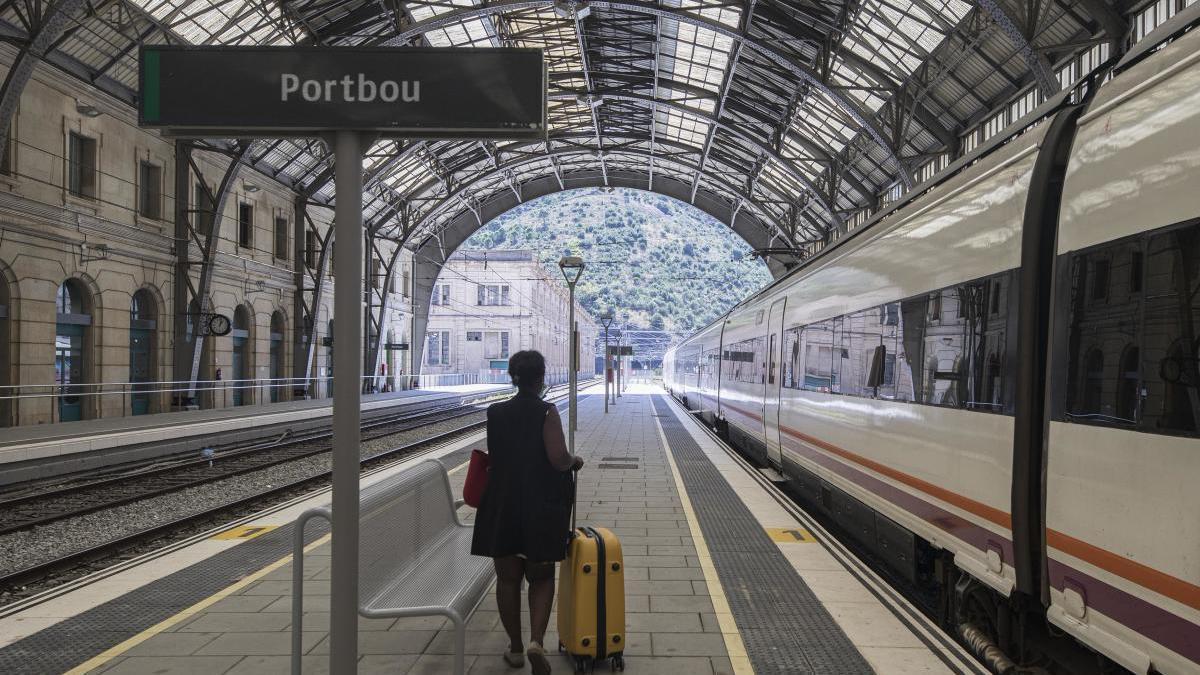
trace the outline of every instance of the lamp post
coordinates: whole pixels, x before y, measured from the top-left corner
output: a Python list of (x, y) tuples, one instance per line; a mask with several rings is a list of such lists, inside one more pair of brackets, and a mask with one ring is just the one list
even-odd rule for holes
[(568, 432), (568, 450), (574, 456), (574, 435), (576, 428), (577, 385), (577, 359), (574, 299), (575, 291), (575, 286), (582, 274), (585, 266), (583, 259), (577, 256), (566, 256), (561, 258), (558, 264), (569, 288), (569, 338), (568, 342), (569, 354), (569, 409)]
[(606, 313), (599, 318), (604, 331), (604, 367), (605, 389), (604, 397), (605, 405), (604, 410), (606, 415), (609, 411), (609, 383), (612, 372), (611, 365), (611, 357), (609, 349), (609, 338), (608, 334), (609, 328), (613, 322), (614, 318), (611, 313)]

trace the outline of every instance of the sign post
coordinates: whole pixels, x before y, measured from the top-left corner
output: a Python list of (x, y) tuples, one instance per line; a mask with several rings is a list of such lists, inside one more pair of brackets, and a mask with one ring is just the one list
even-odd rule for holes
[[(336, 319), (331, 340), (334, 352), (333, 405), (332, 553), (330, 671), (341, 675), (357, 672), (360, 435), (362, 355), (363, 156), (375, 137), (428, 138), (542, 139), (546, 132), (546, 71), (540, 49), (460, 49), (183, 46), (142, 45), (139, 55), (139, 125), (162, 130), (165, 135), (190, 138), (324, 137), (333, 151), (336, 196), (334, 269)], [(292, 670), (299, 673), (300, 655), (293, 646)]]
[(338, 313), (334, 329), (332, 525), (330, 648), (330, 672), (355, 672), (357, 659), (358, 556), (360, 406), (362, 307), (363, 278), (360, 273), (362, 256), (362, 163), (365, 146), (371, 142), (363, 133), (352, 131), (338, 131), (333, 136), (335, 163), (335, 192), (341, 198), (336, 200), (334, 224), (336, 245), (333, 262), (336, 279), (334, 303)]

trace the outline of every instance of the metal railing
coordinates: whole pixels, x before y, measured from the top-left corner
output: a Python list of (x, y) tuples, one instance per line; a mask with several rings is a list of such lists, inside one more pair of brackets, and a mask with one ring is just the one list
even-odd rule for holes
[[(0, 409), (28, 417), (23, 405), (43, 400), (49, 401), (49, 422), (61, 422), (62, 404), (78, 406), (82, 419), (118, 417), (192, 409), (209, 409), (250, 406), (263, 406), (286, 401), (328, 398), (332, 396), (332, 377), (311, 378), (270, 378), (197, 381), (194, 386), (186, 381), (122, 382), (63, 384), (41, 384), (0, 386)], [(436, 390), (442, 388), (488, 384), (508, 385), (510, 381), (508, 374), (492, 370), (473, 373), (439, 373), (415, 375), (378, 375), (361, 377), (363, 394), (388, 393), (416, 389)], [(549, 387), (567, 382), (567, 368), (548, 370), (546, 382)], [(34, 412), (45, 415), (47, 411), (43, 408)], [(10, 421), (0, 419), (0, 427)]]
[[(193, 385), (186, 381), (118, 382), (63, 384), (35, 384), (0, 386), (0, 406), (25, 418), (28, 414), (27, 406), (38, 401), (49, 401), (49, 411), (42, 407), (33, 412), (44, 420), (47, 413), (52, 424), (61, 421), (63, 405), (77, 406), (82, 418), (129, 416), (192, 409), (207, 409), (264, 405), (297, 400), (329, 398), (332, 393), (332, 377), (312, 378), (278, 378), (202, 380)], [(361, 378), (363, 393), (385, 393), (416, 389), (436, 389), (456, 386), (493, 383), (477, 374), (454, 374), (366, 376)]]

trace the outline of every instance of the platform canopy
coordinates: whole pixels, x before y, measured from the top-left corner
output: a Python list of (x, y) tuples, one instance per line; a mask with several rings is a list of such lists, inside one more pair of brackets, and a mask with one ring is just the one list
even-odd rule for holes
[[(570, 3), (534, 0), (56, 0), (72, 11), (69, 27), (48, 46), (45, 60), (128, 101), (136, 99), (137, 44), (522, 46), (544, 48), (549, 68), (549, 140), (494, 143), (480, 141), (378, 142), (365, 160), (365, 216), (378, 234), (415, 245), (462, 218), (479, 220), (539, 193), (588, 185), (641, 187), (690, 200), (767, 247), (801, 248), (920, 182), (930, 165), (961, 154), (962, 134), (1034, 87), (1034, 99), (1044, 98), (1079, 76), (1061, 64), (1101, 42), (1119, 42), (1125, 30), (1121, 10), (1105, 0), (757, 0), (617, 0)], [(322, 204), (332, 200), (332, 161), (319, 141), (258, 140), (243, 159)], [(0, 11), (0, 29), (18, 45), (35, 46), (45, 1), (7, 0)]]

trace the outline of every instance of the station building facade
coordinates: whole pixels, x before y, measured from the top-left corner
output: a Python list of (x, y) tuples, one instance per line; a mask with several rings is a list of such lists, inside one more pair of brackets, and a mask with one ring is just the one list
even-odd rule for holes
[[(185, 336), (201, 329), (189, 312), (174, 312), (177, 262), (175, 221), (178, 207), (219, 227), (209, 299), (211, 311), (229, 317), (233, 328), (228, 335), (203, 339), (198, 380), (220, 383), (193, 399), (201, 407), (244, 405), (287, 399), (305, 393), (282, 378), (313, 378), (309, 395), (328, 396), (334, 277), (327, 276), (316, 302), (315, 350), (307, 374), (297, 354), (304, 317), (296, 317), (297, 272), (313, 273), (320, 262), (320, 244), (332, 220), (332, 209), (302, 201), (301, 196), (273, 178), (244, 165), (229, 188), (222, 213), (214, 214), (212, 195), (230, 162), (229, 155), (192, 150), (190, 162), (177, 162), (177, 142), (139, 127), (132, 107), (41, 63), (22, 94), (0, 166), (0, 427), (169, 411), (177, 405), (175, 356), (176, 346), (176, 321), (188, 321)], [(371, 331), (396, 344), (410, 341), (410, 256), (404, 251), (385, 280), (378, 260), (371, 261), (367, 289), (376, 313), (389, 293), (388, 312)], [(392, 375), (405, 374), (405, 359), (383, 351), (378, 361), (392, 360)], [(186, 194), (177, 196), (176, 166), (187, 169)], [(390, 259), (393, 244), (377, 241), (377, 254)], [(9, 67), (14, 50), (0, 51), (0, 70)], [(194, 284), (200, 268), (190, 270)]]
[[(432, 293), (422, 369), (422, 373), (452, 373), (475, 374), (490, 381), (507, 382), (508, 358), (517, 351), (531, 349), (539, 351), (546, 357), (548, 383), (565, 382), (569, 366), (569, 292), (564, 279), (550, 274), (537, 260), (533, 251), (527, 250), (457, 251), (445, 263)], [(580, 333), (580, 377), (590, 377), (596, 373), (592, 346), (596, 344), (599, 328), (597, 322), (576, 302), (575, 311)]]

